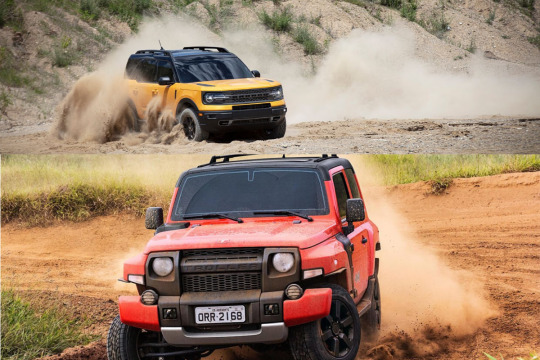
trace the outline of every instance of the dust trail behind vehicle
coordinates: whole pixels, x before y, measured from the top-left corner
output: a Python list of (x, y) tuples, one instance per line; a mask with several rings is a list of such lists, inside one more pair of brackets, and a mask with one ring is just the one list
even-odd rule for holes
[[(310, 74), (300, 62), (277, 55), (268, 35), (256, 28), (225, 30), (220, 37), (188, 17), (167, 16), (159, 19), (148, 20), (141, 26), (140, 31), (110, 53), (97, 71), (101, 80), (90, 84), (85, 77), (79, 81), (89, 86), (88, 91), (78, 91), (80, 96), (94, 97), (93, 93), (110, 94), (121, 88), (114, 80), (123, 73), (129, 55), (140, 49), (156, 49), (159, 39), (166, 49), (175, 49), (194, 44), (208, 44), (227, 47), (244, 59), (250, 68), (260, 70), (263, 77), (272, 77), (282, 82), (289, 111), (287, 116), (290, 123), (352, 119), (441, 119), (470, 118), (486, 116), (540, 116), (540, 104), (536, 98), (540, 90), (540, 69), (494, 60), (487, 60), (471, 55), (467, 70), (449, 71), (428, 63), (418, 57), (414, 51), (420, 39), (410, 30), (398, 25), (376, 32), (354, 30), (345, 37), (334, 41), (314, 73)], [(98, 133), (80, 138), (77, 128), (66, 127), (66, 132), (73, 138), (107, 140), (111, 135), (103, 135), (103, 127), (94, 128), (93, 122), (99, 124), (101, 120), (95, 111), (86, 111), (78, 106), (76, 97), (68, 95), (64, 101), (63, 110), (59, 112), (59, 125), (67, 118), (89, 119), (81, 123)], [(116, 108), (124, 105), (107, 96), (100, 101), (100, 107), (114, 118), (106, 124), (116, 124)], [(150, 125), (147, 130), (151, 132), (154, 127)], [(123, 135), (121, 128), (116, 135)], [(83, 86), (78, 83), (75, 88)]]

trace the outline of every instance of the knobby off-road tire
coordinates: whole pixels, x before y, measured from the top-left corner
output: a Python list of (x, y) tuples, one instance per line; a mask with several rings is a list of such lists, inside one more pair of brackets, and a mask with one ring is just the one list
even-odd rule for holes
[(267, 139), (274, 139), (283, 138), (286, 132), (286, 119), (284, 119), (282, 123), (278, 126), (275, 128), (269, 130), (265, 130), (263, 134), (264, 138)]
[(139, 329), (122, 323), (118, 315), (113, 321), (108, 332), (107, 343), (107, 354), (109, 360), (135, 360), (139, 359), (137, 351), (137, 340), (141, 330)]
[(307, 324), (291, 327), (289, 333), (289, 342), (292, 354), (295, 360), (353, 360), (358, 352), (361, 336), (361, 327), (358, 312), (353, 300), (345, 289), (336, 285), (328, 285), (332, 290), (332, 306), (329, 316), (324, 318)]
[(376, 340), (379, 336), (381, 325), (381, 300), (380, 289), (379, 285), (378, 276), (376, 275), (375, 279), (373, 292), (371, 300), (371, 306), (369, 310), (364, 315), (362, 318), (362, 329), (367, 340), (372, 341)]
[(177, 116), (177, 122), (183, 126), (185, 136), (189, 140), (200, 142), (208, 139), (209, 133), (201, 128), (199, 121), (194, 111), (190, 108), (186, 108), (180, 112)]

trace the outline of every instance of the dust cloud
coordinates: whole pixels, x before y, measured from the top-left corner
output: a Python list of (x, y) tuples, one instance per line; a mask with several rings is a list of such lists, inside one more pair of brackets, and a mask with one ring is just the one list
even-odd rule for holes
[(387, 195), (386, 188), (379, 186), (377, 170), (362, 162), (360, 158), (352, 158), (363, 190), (370, 217), (379, 227), (382, 250), (376, 254), (380, 259), (379, 275), (382, 301), (382, 338), (378, 341), (384, 347), (372, 349), (374, 358), (391, 358), (384, 354), (390, 351), (397, 357), (424, 356), (433, 355), (444, 351), (454, 341), (462, 337), (472, 334), (481, 327), (487, 319), (497, 314), (497, 310), (488, 301), (483, 284), (470, 273), (450, 268), (428, 245), (422, 244), (417, 240), (417, 235), (405, 216), (394, 209)]
[[(195, 44), (205, 44), (225, 47), (234, 52), (252, 69), (260, 69), (262, 76), (282, 81), (288, 108), (288, 122), (327, 121), (350, 119), (437, 119), (470, 118), (489, 116), (540, 116), (540, 103), (537, 98), (540, 88), (540, 79), (534, 76), (513, 74), (503, 63), (474, 57), (470, 58), (467, 72), (447, 72), (421, 60), (415, 54), (415, 34), (401, 26), (389, 27), (377, 33), (356, 29), (347, 36), (333, 42), (314, 74), (309, 74), (300, 62), (286, 60), (277, 54), (267, 33), (257, 28), (225, 30), (220, 37), (189, 17), (178, 15), (145, 21), (138, 32), (110, 53), (95, 73), (79, 80), (62, 104), (54, 132), (60, 137), (102, 142), (126, 134), (125, 121), (117, 118), (124, 110), (125, 92), (119, 82), (119, 74), (123, 74), (128, 57), (137, 50), (159, 48), (158, 39), (167, 50)], [(160, 118), (160, 101), (156, 101), (148, 119), (147, 127), (141, 129), (143, 133), (166, 132), (175, 125), (173, 113)], [(180, 130), (174, 139), (168, 137), (164, 140), (170, 143), (183, 138)], [(161, 141), (159, 136), (149, 136), (149, 141)], [(148, 141), (143, 135), (137, 141)]]

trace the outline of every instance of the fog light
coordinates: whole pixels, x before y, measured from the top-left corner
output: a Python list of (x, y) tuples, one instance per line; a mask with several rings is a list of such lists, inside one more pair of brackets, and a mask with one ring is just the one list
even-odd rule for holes
[(278, 315), (279, 313), (279, 305), (277, 304), (265, 304), (264, 307), (264, 314), (267, 315)]
[(157, 303), (158, 299), (158, 295), (155, 291), (151, 290), (146, 290), (142, 293), (141, 298), (141, 302), (146, 305), (154, 305)]
[(302, 288), (299, 285), (295, 284), (291, 284), (286, 288), (285, 293), (285, 294), (289, 299), (294, 300), (298, 299), (302, 296), (303, 292)]
[(176, 319), (177, 317), (177, 313), (176, 308), (164, 308), (163, 311), (163, 319)]

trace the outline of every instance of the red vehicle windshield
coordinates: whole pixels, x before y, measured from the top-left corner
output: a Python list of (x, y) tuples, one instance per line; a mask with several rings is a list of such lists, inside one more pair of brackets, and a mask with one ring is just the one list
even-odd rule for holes
[(306, 215), (321, 215), (328, 214), (328, 203), (324, 189), (324, 183), (317, 171), (308, 169), (287, 169), (265, 168), (251, 169), (236, 169), (189, 174), (182, 179), (175, 202), (171, 219), (175, 221), (211, 214), (225, 214), (237, 217), (246, 217), (263, 216), (261, 212), (270, 214), (274, 212), (295, 212)]

